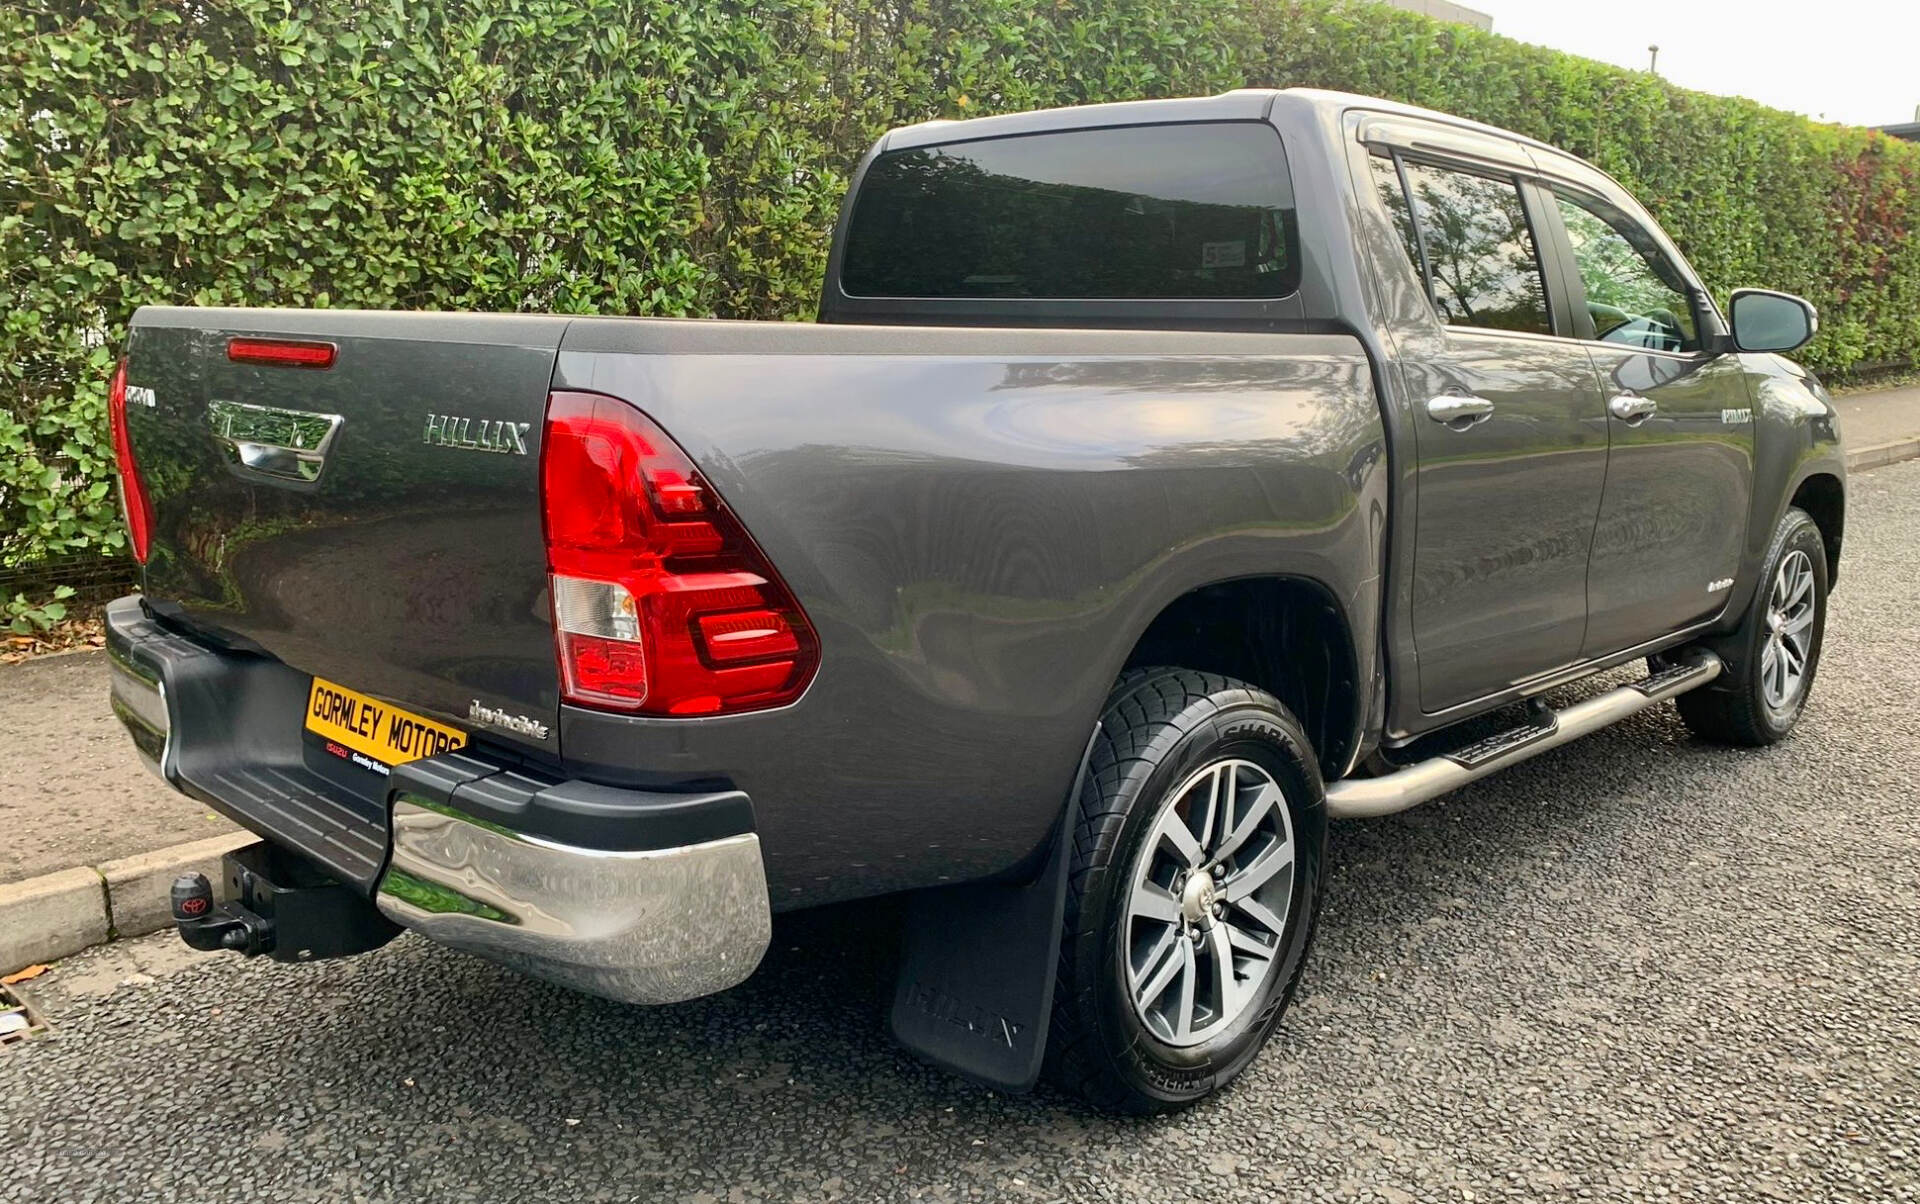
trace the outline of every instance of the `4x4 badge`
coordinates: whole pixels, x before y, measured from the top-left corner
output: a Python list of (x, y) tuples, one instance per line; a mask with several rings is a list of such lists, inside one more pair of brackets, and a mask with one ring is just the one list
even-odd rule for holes
[(449, 415), (428, 413), (423, 439), (426, 444), (493, 453), (527, 455), (528, 450), (524, 437), (530, 429), (530, 423), (489, 420), (475, 420)]

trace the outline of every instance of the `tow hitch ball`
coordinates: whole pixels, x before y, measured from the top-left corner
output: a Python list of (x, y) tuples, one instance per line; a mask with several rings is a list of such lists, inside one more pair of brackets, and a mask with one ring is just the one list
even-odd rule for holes
[(185, 943), (198, 950), (211, 951), (224, 949), (238, 951), (250, 957), (271, 952), (275, 945), (274, 922), (235, 902), (216, 905), (211, 884), (205, 875), (194, 872), (179, 876), (172, 885), (170, 895), (172, 916)]
[(226, 902), (218, 902), (207, 876), (192, 872), (176, 879), (170, 891), (171, 913), (183, 941), (199, 951), (233, 950), (251, 957), (265, 954), (281, 962), (300, 962), (353, 955), (382, 946), (401, 930), (381, 914), (360, 890), (335, 880), (313, 864), (264, 842), (232, 851), (223, 857)]

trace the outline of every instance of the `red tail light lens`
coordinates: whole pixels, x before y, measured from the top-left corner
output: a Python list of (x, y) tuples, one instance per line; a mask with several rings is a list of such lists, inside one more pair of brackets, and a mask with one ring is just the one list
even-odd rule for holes
[(622, 400), (598, 394), (559, 391), (550, 396), (542, 454), (542, 492), (558, 655), (565, 699), (584, 706), (659, 715), (728, 713), (783, 705), (801, 695), (818, 665), (818, 641), (806, 615), (749, 535), (679, 447), (649, 418)]
[(132, 452), (127, 421), (127, 364), (122, 360), (117, 366), (110, 383), (108, 400), (110, 425), (120, 483), (123, 514), (133, 555), (139, 563), (145, 564), (149, 556), (152, 521), (152, 511)]
[(327, 369), (334, 364), (337, 354), (337, 347), (334, 343), (301, 341), (240, 338), (228, 339), (227, 352), (229, 360), (235, 362)]

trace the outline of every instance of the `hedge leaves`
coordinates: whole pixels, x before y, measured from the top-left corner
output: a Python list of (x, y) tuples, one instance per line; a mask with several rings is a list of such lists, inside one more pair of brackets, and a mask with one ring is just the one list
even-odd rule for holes
[(886, 126), (927, 118), (1274, 84), (1332, 87), (1433, 105), (1556, 142), (1616, 173), (1659, 215), (1718, 293), (1749, 283), (1802, 292), (1822, 308), (1823, 333), (1806, 358), (1825, 369), (1912, 358), (1920, 347), (1920, 147), (1672, 87), (1657, 79), (1384, 8), (1309, 0), (547, 0), (336, 0), (308, 6), (278, 0), (9, 0), (0, 22), (0, 564), (119, 548), (103, 390), (130, 312), (141, 303), (473, 309), (801, 318), (810, 315), (830, 227), (852, 165)]

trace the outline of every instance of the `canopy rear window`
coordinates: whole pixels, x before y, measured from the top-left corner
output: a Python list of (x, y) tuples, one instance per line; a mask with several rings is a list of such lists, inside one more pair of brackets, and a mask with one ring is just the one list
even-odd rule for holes
[(1298, 238), (1290, 177), (1278, 133), (1263, 123), (1237, 122), (1086, 129), (928, 146), (882, 154), (867, 170), (847, 233), (840, 283), (848, 296), (939, 299), (1256, 299), (1289, 296), (1299, 287)]

